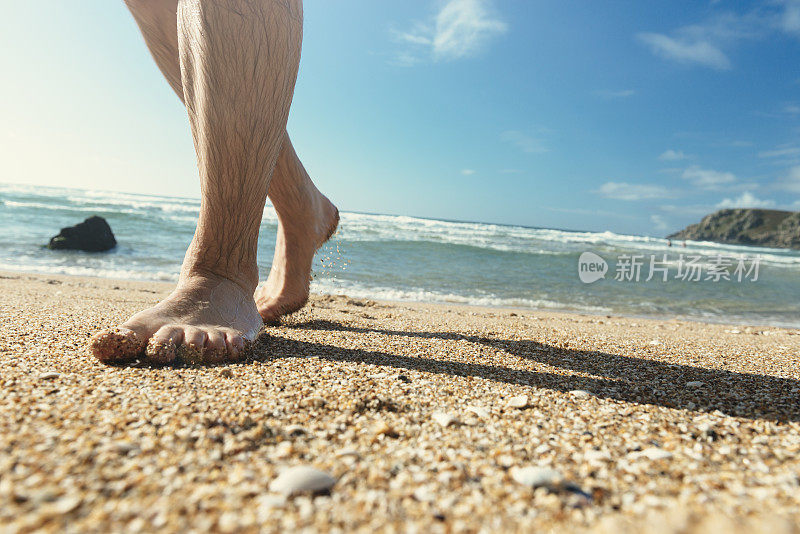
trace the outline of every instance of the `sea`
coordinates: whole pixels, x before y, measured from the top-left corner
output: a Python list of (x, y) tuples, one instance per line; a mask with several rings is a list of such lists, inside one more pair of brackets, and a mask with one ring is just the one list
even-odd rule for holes
[[(339, 230), (314, 259), (312, 292), (382, 300), (444, 303), (535, 310), (556, 310), (602, 315), (689, 319), (702, 321), (800, 328), (800, 251), (699, 242), (672, 242), (660, 237), (442, 220), (406, 216), (342, 212)], [(0, 184), (0, 270), (152, 281), (176, 282), (184, 252), (191, 239), (199, 211), (198, 199), (61, 188)], [(106, 218), (116, 236), (119, 246), (106, 254), (48, 250), (45, 245), (63, 227), (73, 225), (95, 214)], [(268, 205), (262, 219), (258, 265), (264, 277), (269, 272), (278, 222), (274, 210)]]

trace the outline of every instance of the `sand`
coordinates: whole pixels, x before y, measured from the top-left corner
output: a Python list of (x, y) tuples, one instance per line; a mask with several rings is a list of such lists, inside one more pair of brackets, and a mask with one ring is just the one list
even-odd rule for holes
[[(0, 532), (291, 531), (295, 530), (447, 532), (554, 531), (654, 532), (729, 531), (794, 532), (800, 523), (800, 337), (792, 330), (544, 312), (366, 301), (339, 296), (314, 296), (309, 306), (281, 326), (267, 328), (250, 362), (212, 367), (109, 367), (94, 360), (84, 346), (91, 335), (167, 295), (170, 285), (0, 272)], [(323, 494), (286, 495), (269, 490), (278, 475), (292, 466), (312, 466), (332, 476), (336, 484)]]

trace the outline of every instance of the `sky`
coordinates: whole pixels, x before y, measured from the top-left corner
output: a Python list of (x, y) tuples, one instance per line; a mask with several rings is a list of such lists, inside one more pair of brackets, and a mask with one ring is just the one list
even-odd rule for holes
[[(718, 1), (466, 0), (406, 0), (399, 2), (364, 0), (306, 0), (302, 62), (288, 127), (296, 149), (316, 183), (342, 210), (659, 236), (673, 232), (721, 207), (800, 209), (800, 0)], [(9, 2), (0, 21), (0, 182), (64, 186), (188, 197), (200, 196), (196, 165), (185, 110), (157, 70), (122, 0)]]

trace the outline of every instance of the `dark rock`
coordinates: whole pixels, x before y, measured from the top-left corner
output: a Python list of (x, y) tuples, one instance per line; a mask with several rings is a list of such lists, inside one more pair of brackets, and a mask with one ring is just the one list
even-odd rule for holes
[(679, 232), (668, 236), (669, 238), (699, 241), (709, 241), (722, 243), (800, 249), (800, 212), (757, 209), (723, 209), (704, 217), (700, 223), (694, 224)]
[(116, 240), (110, 227), (104, 218), (97, 216), (93, 216), (72, 227), (62, 228), (59, 234), (50, 239), (48, 248), (55, 250), (80, 250), (90, 252), (102, 252), (110, 250), (116, 246)]

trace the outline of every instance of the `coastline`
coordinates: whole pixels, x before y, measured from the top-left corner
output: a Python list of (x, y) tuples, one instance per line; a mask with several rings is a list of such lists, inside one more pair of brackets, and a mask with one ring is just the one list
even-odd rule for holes
[[(666, 321), (728, 326), (732, 328), (758, 329), (767, 330), (775, 329), (800, 332), (800, 327), (783, 323), (741, 318), (732, 318), (726, 319), (710, 316), (681, 316), (669, 313), (661, 315), (653, 314), (622, 313), (609, 310), (572, 310), (556, 306), (550, 307), (527, 307), (479, 304), (460, 302), (449, 302), (442, 300), (423, 301), (413, 300), (397, 300), (382, 298), (351, 297), (345, 293), (315, 293), (312, 287), (311, 303), (317, 298), (342, 297), (357, 301), (371, 301), (390, 306), (396, 306), (446, 308), (461, 308), (478, 312), (499, 312), (575, 316), (581, 317), (610, 318), (662, 322)], [(124, 278), (54, 273), (32, 270), (16, 270), (0, 269), (0, 279), (7, 277), (29, 276), (52, 279), (82, 279), (88, 282), (93, 280), (110, 281), (118, 285), (122, 283), (144, 284), (153, 286), (153, 291), (160, 291), (167, 295), (175, 286), (175, 282), (137, 278)]]
[[(211, 367), (106, 367), (89, 356), (84, 345), (90, 335), (155, 302), (172, 288), (172, 284), (0, 271), (0, 366), (4, 385), (0, 392), (0, 447), (8, 456), (0, 466), (0, 522), (14, 531), (155, 529), (242, 531), (337, 527), (347, 530), (417, 529), (435, 531), (556, 529), (562, 531), (639, 529), (658, 521), (665, 532), (707, 530), (708, 525), (723, 525), (740, 532), (800, 525), (800, 335), (793, 329), (457, 305), (376, 301), (315, 294), (307, 308), (267, 331), (251, 362)], [(328, 496), (284, 498), (269, 491), (270, 483), (285, 467), (304, 464), (324, 469), (338, 480)], [(531, 489), (520, 483), (520, 468), (549, 466), (568, 482)]]
[[(492, 307), (667, 320), (676, 316), (704, 322), (800, 328), (800, 304), (792, 297), (800, 288), (800, 252), (690, 241), (687, 247), (670, 247), (665, 239), (601, 231), (580, 231), (349, 212), (342, 212), (340, 229), (315, 257), (312, 291), (328, 294), (344, 293), (351, 297)], [(0, 223), (8, 230), (0, 260), (0, 270), (169, 282), (175, 280), (183, 256), (195, 230), (198, 205), (196, 200), (70, 189), (0, 186), (0, 199), (8, 209), (0, 210)], [(69, 226), (93, 214), (108, 219), (119, 245), (106, 255), (91, 255), (66, 251), (54, 252), (42, 247), (60, 227)], [(609, 264), (607, 280), (589, 284), (581, 282), (576, 267), (582, 254), (591, 250)], [(274, 210), (265, 210), (259, 240), (260, 272), (267, 272), (278, 224)], [(742, 260), (752, 270), (758, 256), (758, 269), (734, 279), (717, 280), (709, 273), (717, 257)], [(616, 276), (624, 270), (623, 257), (641, 256), (641, 277)], [(650, 279), (648, 269), (665, 260), (668, 280)], [(697, 270), (681, 272), (681, 254), (699, 262)]]

